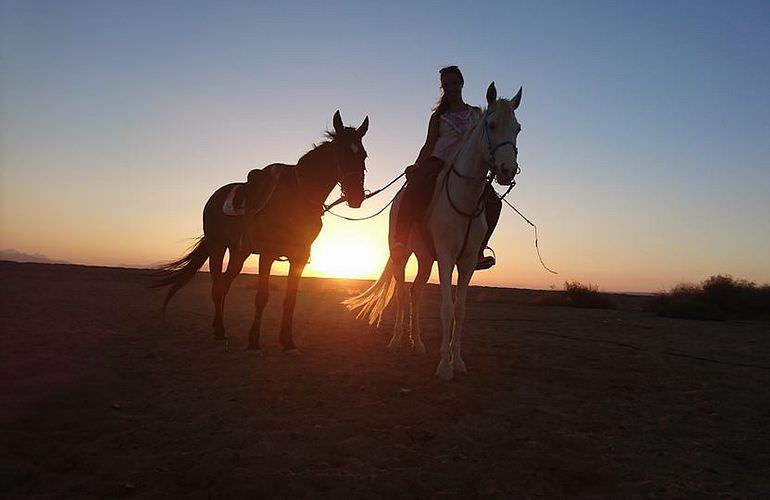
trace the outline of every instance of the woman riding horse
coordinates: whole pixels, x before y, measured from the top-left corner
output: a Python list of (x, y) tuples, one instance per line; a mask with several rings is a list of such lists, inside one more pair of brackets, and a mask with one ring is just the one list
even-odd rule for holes
[[(463, 75), (457, 66), (448, 66), (440, 69), (440, 78), (442, 93), (440, 100), (430, 118), (426, 140), (414, 165), (408, 166), (406, 170), (408, 182), (404, 190), (396, 225), (395, 243), (390, 251), (395, 259), (403, 258), (411, 229), (415, 224), (420, 224), (432, 197), (437, 176), (447, 162), (453, 161), (459, 145), (466, 132), (472, 128), (481, 117), (482, 113), (480, 108), (469, 105), (463, 101), (462, 90), (464, 83)], [(486, 216), (488, 229), (482, 245), (476, 270), (490, 269), (495, 263), (495, 258), (491, 256), (485, 257), (483, 253), (499, 219), (502, 205), (493, 188), (489, 184), (485, 192)]]
[[(371, 324), (378, 324), (391, 299), (396, 298), (395, 320), (389, 348), (402, 347), (407, 308), (409, 313), (409, 337), (414, 350), (425, 353), (420, 331), (420, 296), (430, 276), (434, 261), (438, 263), (441, 303), (440, 311), (442, 338), (440, 350), (442, 356), (435, 374), (445, 380), (451, 379), (454, 373), (466, 373), (467, 369), (461, 354), (461, 340), (465, 315), (468, 286), (479, 261), (479, 255), (489, 235), (487, 217), (483, 216), (488, 198), (490, 179), (495, 179), (499, 184), (511, 187), (519, 170), (518, 161), (517, 136), (522, 129), (514, 113), (521, 102), (522, 87), (512, 99), (498, 99), (495, 84), (491, 83), (487, 90), (487, 108), (480, 119), (460, 140), (457, 152), (439, 173), (430, 203), (422, 222), (424, 228), (411, 234), (406, 242), (404, 256), (415, 254), (418, 263), (417, 272), (408, 293), (405, 278), (406, 257), (399, 258), (393, 250), (378, 280), (365, 291), (342, 302), (351, 310), (357, 311), (360, 318), (367, 318)], [(391, 207), (389, 243), (392, 250), (405, 243), (395, 240), (403, 192), (397, 195)], [(455, 268), (457, 272), (457, 288), (453, 290), (452, 282)]]

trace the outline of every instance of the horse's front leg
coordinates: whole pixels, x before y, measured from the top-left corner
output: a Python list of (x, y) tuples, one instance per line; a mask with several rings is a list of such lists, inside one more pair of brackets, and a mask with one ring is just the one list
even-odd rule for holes
[(466, 302), (468, 286), (474, 271), (475, 265), (477, 261), (477, 256), (473, 254), (468, 258), (464, 259), (458, 263), (458, 275), (457, 290), (454, 308), (454, 327), (450, 346), (452, 355), (451, 364), (454, 372), (458, 372), (463, 374), (467, 373), (467, 368), (461, 356), (461, 341), (462, 333), (466, 311)]
[(275, 256), (263, 254), (259, 256), (259, 279), (258, 290), (255, 299), (255, 310), (253, 323), (250, 329), (247, 350), (260, 350), (259, 342), (261, 326), (261, 318), (269, 297), (269, 285), (270, 273)]
[(453, 377), (453, 370), (450, 361), (450, 338), (454, 322), (454, 309), (452, 297), (452, 276), (454, 265), (451, 259), (439, 257), (439, 262), (438, 264), (442, 302), (440, 311), (442, 331), (442, 340), (440, 349), (441, 359), (436, 370), (436, 375), (444, 380), (451, 380)]
[(293, 313), (295, 308), (299, 282), (308, 259), (308, 255), (302, 255), (297, 258), (290, 259), (290, 267), (287, 279), (287, 285), (283, 311), (280, 335), (280, 341), (285, 351), (291, 351), (296, 350), (293, 340)]

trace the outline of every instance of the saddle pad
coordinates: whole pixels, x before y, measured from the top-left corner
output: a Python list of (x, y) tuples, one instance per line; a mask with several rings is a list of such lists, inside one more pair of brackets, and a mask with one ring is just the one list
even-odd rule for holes
[(231, 216), (240, 216), (245, 215), (245, 209), (236, 209), (233, 202), (237, 190), (242, 186), (238, 185), (234, 185), (230, 190), (224, 202), (222, 209), (224, 215)]
[[(281, 169), (279, 164), (274, 164), (262, 169), (258, 169), (252, 170), (249, 174), (249, 183), (256, 184), (256, 191), (250, 195), (254, 197), (250, 202), (252, 205), (252, 209), (255, 214), (262, 210), (268, 203), (279, 181), (281, 174)], [(241, 216), (246, 214), (246, 210), (234, 207), (234, 200), (238, 189), (243, 189), (247, 186), (244, 184), (238, 184), (231, 189), (226, 198), (222, 209), (224, 214), (230, 216)]]

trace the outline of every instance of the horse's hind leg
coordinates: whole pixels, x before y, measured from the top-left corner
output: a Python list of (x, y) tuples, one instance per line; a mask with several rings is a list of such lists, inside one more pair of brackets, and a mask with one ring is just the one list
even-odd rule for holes
[(222, 283), (223, 303), (235, 278), (239, 275), (242, 270), (245, 260), (249, 257), (249, 252), (235, 251), (230, 250), (230, 256), (227, 268), (223, 276)]
[(261, 327), (261, 318), (269, 297), (269, 285), (270, 271), (274, 261), (277, 257), (271, 255), (261, 254), (259, 257), (259, 277), (258, 290), (255, 299), (255, 310), (253, 323), (249, 333), (247, 350), (260, 350), (259, 342)]
[[(224, 332), (223, 317), (225, 300), (233, 281), (241, 272), (244, 263), (249, 254), (241, 251), (234, 251), (231, 249), (227, 268), (225, 272), (218, 280), (218, 289), (220, 306), (219, 313), (219, 329), (215, 328), (215, 335), (217, 339), (222, 339), (226, 338)], [(221, 270), (221, 260), (220, 262), (220, 272)]]
[(309, 256), (306, 254), (290, 260), (290, 267), (287, 279), (286, 295), (284, 301), (283, 311), (280, 334), (280, 341), (285, 351), (297, 351), (293, 339), (293, 315), (296, 303), (299, 282)]
[(214, 248), (209, 247), (209, 263), (210, 273), (212, 281), (211, 296), (214, 307), (214, 317), (212, 325), (215, 337), (224, 339), (223, 311), (222, 276), (222, 271), (224, 255), (226, 251), (226, 247), (225, 246)]
[(393, 275), (396, 281), (395, 288), (396, 309), (393, 335), (387, 348), (392, 349), (401, 348), (404, 330), (404, 315), (407, 303), (406, 296), (407, 291), (405, 283), (405, 268), (406, 260), (402, 263), (393, 263)]

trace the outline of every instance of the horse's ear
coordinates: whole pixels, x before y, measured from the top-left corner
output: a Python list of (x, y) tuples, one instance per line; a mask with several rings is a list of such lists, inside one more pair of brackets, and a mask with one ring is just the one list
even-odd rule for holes
[(363, 137), (366, 133), (368, 131), (369, 123), (369, 119), (367, 115), (364, 120), (357, 130), (357, 135), (358, 133), (359, 138), (363, 138)]
[(487, 90), (486, 96), (488, 107), (489, 109), (493, 108), (496, 102), (497, 98), (497, 93), (495, 85), (493, 81), (489, 86)]
[(333, 118), (333, 126), (336, 133), (339, 134), (344, 130), (344, 128), (339, 110), (337, 110), (334, 115)]
[(511, 102), (512, 108), (515, 111), (519, 106), (521, 102), (522, 97), (522, 93), (523, 87), (520, 87), (519, 91), (518, 92), (514, 97)]

